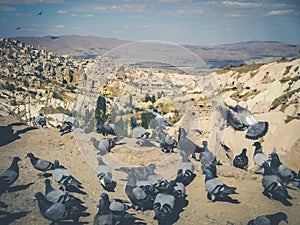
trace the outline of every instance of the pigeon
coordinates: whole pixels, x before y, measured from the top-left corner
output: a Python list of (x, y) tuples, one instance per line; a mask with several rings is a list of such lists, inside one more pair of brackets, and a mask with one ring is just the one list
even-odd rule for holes
[(186, 190), (185, 185), (181, 182), (175, 181), (177, 180), (173, 180), (169, 182), (169, 186), (172, 186), (173, 188), (173, 195), (174, 195), (176, 199), (185, 198), (186, 198), (187, 194), (186, 196)]
[(98, 175), (97, 175), (100, 182), (103, 188), (108, 191), (112, 191), (113, 192), (116, 186), (116, 182), (112, 180), (112, 171), (110, 167), (106, 164), (104, 162), (102, 158), (100, 157), (98, 157), (98, 165), (96, 169)]
[(287, 206), (292, 204), (286, 199), (292, 199), (292, 198), (288, 193), (287, 189), (282, 181), (279, 176), (273, 174), (271, 168), (267, 162), (263, 163), (264, 172), (262, 182), (262, 184), (264, 188), (263, 194), (269, 198), (271, 198), (277, 200), (281, 202)]
[(99, 202), (99, 206), (98, 204), (99, 209), (93, 220), (93, 225), (106, 225), (129, 224), (133, 224), (137, 220), (141, 220), (133, 215), (128, 213), (125, 208), (123, 210), (118, 207), (117, 206), (117, 210), (111, 210), (112, 206), (112, 202), (110, 201), (108, 196), (106, 193), (102, 193)]
[(15, 30), (20, 30), (22, 28), (20, 27), (16, 27)]
[(117, 145), (117, 142), (121, 140), (122, 138), (123, 137), (118, 137), (102, 139), (98, 140), (94, 137), (93, 137), (90, 139), (93, 144), (94, 147), (98, 150), (99, 150), (98, 154), (101, 156), (108, 154), (111, 150), (111, 149)]
[(174, 187), (176, 184), (176, 182), (172, 182), (165, 191), (161, 192), (157, 194), (154, 200), (153, 207), (153, 209), (155, 213), (154, 219), (158, 220), (159, 222), (159, 224), (164, 224), (164, 223), (172, 213), (174, 209), (176, 201), (176, 198), (174, 194)]
[(154, 193), (158, 192), (166, 188), (168, 184), (168, 182), (162, 175), (155, 173), (156, 166), (155, 164), (151, 164), (146, 167), (147, 173), (147, 181), (153, 189)]
[(134, 210), (139, 210), (143, 211), (145, 210), (152, 209), (153, 201), (154, 200), (153, 196), (150, 195), (145, 192), (141, 187), (137, 186), (137, 181), (132, 171), (131, 170), (128, 174), (128, 178), (127, 183), (125, 188), (125, 192), (132, 204), (132, 207), (136, 209)]
[(61, 135), (71, 132), (71, 130), (75, 122), (75, 118), (73, 117), (67, 117), (63, 123), (63, 124), (60, 129), (59, 132), (61, 132)]
[(286, 221), (284, 222), (288, 223), (287, 216), (286, 214), (282, 212), (278, 212), (278, 213), (266, 215), (259, 216), (254, 219), (250, 220), (247, 224), (248, 225), (280, 225), (278, 224), (282, 221)]
[(272, 152), (271, 155), (271, 161), (270, 165), (272, 173), (279, 176), (284, 183), (288, 183), (291, 182), (295, 186), (299, 188), (300, 188), (300, 179), (296, 180), (297, 178), (297, 174), (280, 161), (278, 154), (276, 152)]
[(148, 113), (150, 113), (155, 122), (155, 127), (165, 128), (167, 126), (172, 126), (172, 123), (171, 123), (164, 117), (159, 113), (158, 113), (157, 109), (151, 110), (146, 110), (148, 109), (144, 110)]
[(9, 168), (1, 172), (0, 177), (0, 196), (3, 192), (7, 191), (10, 186), (18, 179), (19, 175), (19, 169), (18, 162), (22, 160), (18, 157), (14, 157), (12, 162)]
[(215, 155), (208, 149), (207, 145), (208, 145), (207, 141), (203, 141), (202, 144), (203, 146), (200, 155), (200, 160), (202, 172), (204, 175), (204, 171), (208, 169), (209, 170), (212, 172), (214, 177), (217, 177), (216, 172), (216, 165), (220, 164), (218, 163)]
[(39, 116), (35, 117), (34, 120), (36, 124), (41, 126), (42, 127), (46, 127), (46, 120), (42, 113), (40, 113)]
[(60, 165), (58, 160), (55, 160), (54, 163), (54, 169), (52, 173), (52, 176), (57, 183), (66, 191), (74, 192), (82, 194), (86, 194), (85, 192), (80, 189), (83, 189), (82, 184), (81, 182), (80, 182), (71, 175), (66, 168)]
[(132, 132), (133, 138), (134, 136), (137, 140), (137, 144), (141, 147), (152, 142), (149, 141), (153, 141), (158, 142), (157, 140), (152, 137), (150, 132), (149, 132), (143, 127), (137, 124), (136, 119), (135, 117), (131, 117), (131, 122)]
[(37, 15), (37, 16), (41, 16), (43, 12), (44, 11), (40, 11)]
[(46, 172), (47, 171), (52, 170), (54, 169), (54, 165), (53, 163), (46, 160), (35, 157), (33, 153), (28, 153), (27, 156), (28, 157), (30, 158), (31, 163), (35, 169), (40, 170), (38, 171), (42, 171), (41, 177), (42, 176), (44, 176)]
[(148, 177), (150, 173), (151, 168), (148, 168), (156, 165), (152, 164), (149, 164), (148, 166), (132, 167), (121, 167), (114, 170), (119, 171), (127, 173), (127, 174), (132, 173), (134, 177), (138, 180), (147, 180)]
[(243, 148), (241, 153), (234, 158), (233, 163), (234, 166), (241, 169), (247, 170), (248, 164), (248, 157), (246, 153), (247, 153), (247, 149), (245, 148)]
[(109, 194), (103, 193), (101, 195), (102, 200), (103, 199), (105, 199), (109, 201), (109, 210), (114, 213), (123, 214), (121, 213), (127, 212), (125, 211), (131, 208), (131, 207), (125, 203), (129, 203), (129, 202), (119, 199), (110, 199), (108, 195)]
[(84, 203), (83, 201), (76, 197), (75, 197), (69, 193), (59, 189), (55, 189), (53, 188), (49, 179), (45, 179), (45, 196), (47, 200), (53, 203), (69, 204), (74, 205), (79, 205)]
[(81, 205), (70, 206), (63, 204), (59, 203), (55, 203), (48, 201), (44, 195), (40, 192), (38, 192), (33, 196), (37, 199), (39, 208), (41, 213), (43, 217), (55, 223), (59, 221), (72, 220), (75, 222), (78, 222), (80, 217), (86, 217), (90, 215), (89, 213), (85, 212), (86, 209), (87, 208)]
[(186, 152), (184, 151), (180, 151), (181, 157), (182, 155), (182, 160), (179, 166), (176, 179), (175, 180), (182, 183), (186, 186), (192, 182), (196, 175), (194, 172), (194, 165), (188, 158), (188, 156)]
[(179, 128), (178, 139), (178, 147), (179, 149), (184, 151), (187, 152), (188, 155), (192, 155), (192, 159), (193, 157), (197, 161), (195, 153), (199, 153), (203, 150), (201, 148), (185, 136), (187, 136), (186, 130), (185, 132), (184, 128)]
[(261, 168), (264, 162), (268, 161), (269, 159), (269, 157), (265, 154), (263, 153), (261, 143), (257, 141), (255, 142), (254, 142), (253, 146), (255, 146), (255, 148), (253, 158), (255, 165), (259, 166)]
[(236, 202), (237, 201), (232, 199), (227, 195), (233, 194), (237, 194), (236, 189), (237, 188), (228, 186), (222, 182), (222, 181), (215, 178), (210, 170), (206, 170), (204, 171), (205, 175), (205, 188), (207, 192), (207, 198), (212, 201), (214, 202), (220, 200), (220, 201), (225, 200), (232, 202)]
[(175, 139), (165, 132), (164, 131), (162, 127), (158, 126), (154, 129), (156, 129), (158, 140), (159, 141), (161, 150), (166, 153), (170, 153), (174, 152), (173, 149), (177, 147), (177, 141)]
[(116, 135), (115, 130), (115, 125), (111, 123), (105, 122), (104, 121), (100, 116), (97, 116), (97, 132), (103, 134), (101, 135), (106, 136), (110, 134), (111, 135)]
[(230, 125), (236, 130), (243, 131), (247, 129), (247, 131), (245, 137), (248, 139), (256, 140), (264, 136), (268, 131), (268, 122), (263, 122), (257, 121), (249, 110), (239, 105), (237, 105), (234, 107), (228, 106), (230, 110), (227, 111), (227, 120)]

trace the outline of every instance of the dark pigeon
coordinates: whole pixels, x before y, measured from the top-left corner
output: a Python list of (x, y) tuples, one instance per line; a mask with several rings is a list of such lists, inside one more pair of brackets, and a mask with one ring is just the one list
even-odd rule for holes
[(102, 134), (103, 136), (112, 135), (116, 135), (115, 130), (115, 125), (111, 123), (105, 122), (102, 118), (101, 119), (98, 115), (96, 119), (97, 121), (97, 132)]
[(12, 162), (9, 168), (1, 172), (0, 177), (0, 196), (3, 192), (7, 191), (10, 186), (18, 179), (19, 175), (19, 169), (18, 162), (22, 160), (18, 157), (14, 157)]
[(186, 152), (184, 151), (180, 151), (181, 157), (182, 155), (182, 160), (179, 166), (176, 179), (177, 182), (181, 182), (182, 183), (186, 186), (192, 182), (196, 175), (194, 172), (194, 165), (188, 158), (188, 156)]
[(246, 148), (243, 148), (241, 153), (234, 158), (233, 163), (234, 166), (241, 169), (247, 170), (249, 161), (248, 161), (247, 150)]
[(227, 120), (230, 125), (236, 130), (242, 131), (247, 129), (247, 131), (245, 137), (248, 139), (256, 140), (257, 139), (264, 136), (268, 131), (268, 122), (259, 122), (257, 121), (249, 110), (239, 105), (237, 105), (233, 107), (226, 105), (230, 108), (227, 112)]
[(96, 169), (98, 175), (97, 175), (100, 182), (102, 186), (105, 190), (113, 192), (116, 186), (116, 182), (112, 180), (112, 171), (110, 167), (106, 164), (104, 162), (102, 158), (100, 157), (98, 157), (98, 165)]
[(278, 175), (284, 183), (291, 183), (298, 188), (300, 188), (300, 179), (297, 179), (297, 174), (280, 161), (278, 154), (276, 152), (272, 152), (271, 155), (271, 161), (270, 166), (273, 174)]
[(34, 120), (36, 124), (41, 126), (42, 127), (46, 127), (47, 125), (46, 124), (46, 120), (42, 113), (40, 113), (39, 116), (35, 117)]
[(67, 117), (63, 123), (63, 124), (60, 129), (59, 132), (61, 132), (61, 135), (71, 132), (73, 125), (74, 127), (75, 122), (75, 118), (73, 117)]
[(206, 170), (204, 171), (205, 175), (205, 188), (207, 192), (207, 198), (212, 201), (214, 202), (217, 201), (228, 201), (233, 203), (237, 203), (237, 200), (235, 200), (228, 196), (229, 195), (233, 194), (237, 194), (236, 189), (237, 188), (228, 186), (221, 181), (217, 179), (214, 177), (212, 172), (208, 170)]
[(199, 146), (194, 143), (194, 142), (187, 138), (187, 134), (184, 128), (179, 128), (178, 139), (178, 148), (181, 150), (185, 151), (189, 156), (192, 155), (192, 159), (193, 157), (196, 161), (196, 154), (194, 153), (200, 153), (202, 150)]
[(33, 153), (28, 153), (27, 156), (28, 157), (30, 158), (31, 163), (35, 169), (40, 170), (38, 171), (42, 171), (42, 176), (44, 176), (46, 172), (47, 171), (52, 170), (54, 169), (54, 165), (53, 163), (43, 159), (36, 157), (35, 157)]
[(284, 222), (288, 223), (287, 216), (286, 214), (282, 212), (278, 212), (278, 213), (266, 215), (259, 216), (254, 219), (250, 220), (247, 224), (248, 225), (280, 225), (278, 224), (282, 221), (286, 221)]
[(95, 216), (93, 221), (93, 225), (108, 225), (125, 224), (123, 225), (130, 224), (135, 224), (135, 221), (140, 220), (141, 220), (133, 215), (128, 213), (124, 207), (124, 210), (120, 210), (120, 208), (116, 211), (110, 209), (112, 204), (107, 194), (106, 193), (102, 193), (100, 198), (98, 207), (99, 207), (98, 213)]
[(161, 150), (166, 153), (170, 153), (174, 152), (173, 149), (177, 147), (177, 141), (163, 130), (163, 128), (159, 126), (157, 126), (156, 129), (158, 140), (159, 141)]
[(255, 165), (259, 166), (261, 168), (264, 162), (268, 161), (269, 159), (269, 158), (264, 152), (263, 154), (261, 143), (257, 141), (252, 145), (256, 147), (255, 148), (253, 158)]
[(41, 213), (43, 217), (55, 223), (59, 221), (73, 220), (74, 222), (78, 222), (80, 217), (86, 217), (90, 215), (89, 213), (85, 212), (86, 209), (87, 208), (81, 205), (69, 206), (64, 204), (58, 203), (53, 203), (47, 200), (44, 195), (40, 192), (38, 192), (34, 195), (36, 199), (37, 199), (39, 208)]
[(137, 144), (141, 147), (147, 145), (154, 145), (150, 142), (152, 141), (159, 142), (154, 138), (153, 138), (150, 132), (149, 132), (143, 127), (137, 124), (136, 118), (135, 117), (131, 117), (131, 121), (132, 133), (133, 137), (137, 139)]
[(271, 198), (279, 201), (285, 205), (288, 206), (293, 205), (286, 199), (291, 199), (293, 198), (289, 195), (287, 190), (283, 182), (280, 178), (279, 176), (273, 174), (271, 169), (268, 163), (264, 161), (263, 165), (264, 171), (262, 182), (262, 184), (264, 188), (263, 194), (269, 198)]
[(127, 203), (129, 203), (130, 202), (119, 199), (110, 199), (108, 195), (109, 194), (103, 193), (101, 194), (101, 198), (109, 201), (109, 209), (112, 213), (119, 214), (124, 214), (126, 211), (127, 210), (131, 208)]
[(122, 137), (118, 137), (102, 139), (98, 140), (94, 137), (92, 137), (91, 140), (93, 144), (93, 146), (100, 152), (98, 153), (100, 156), (108, 154), (111, 150), (114, 147), (119, 143), (116, 143), (122, 139)]
[(82, 194), (86, 194), (85, 192), (80, 189), (83, 189), (82, 183), (80, 182), (70, 174), (66, 168), (60, 165), (58, 160), (55, 160), (54, 163), (54, 169), (52, 175), (52, 176), (57, 183), (66, 191), (74, 192)]
[(200, 155), (200, 162), (203, 175), (205, 170), (210, 170), (213, 174), (214, 177), (217, 177), (216, 166), (219, 164), (215, 155), (208, 149), (208, 145), (207, 141), (204, 141), (202, 142), (203, 146)]
[(58, 203), (70, 205), (79, 205), (84, 203), (83, 201), (76, 197), (75, 197), (69, 193), (59, 189), (55, 189), (53, 188), (49, 179), (46, 179), (45, 182), (45, 196), (47, 200), (54, 203)]
[(132, 205), (134, 209), (143, 211), (145, 210), (152, 209), (152, 207), (154, 199), (152, 195), (150, 195), (144, 190), (141, 187), (137, 186), (137, 181), (132, 171), (131, 170), (128, 174), (128, 180), (125, 188), (125, 192), (132, 204)]

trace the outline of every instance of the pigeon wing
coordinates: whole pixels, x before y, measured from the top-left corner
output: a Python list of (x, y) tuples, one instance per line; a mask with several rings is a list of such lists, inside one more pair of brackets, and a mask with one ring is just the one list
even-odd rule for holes
[(255, 123), (249, 127), (246, 134), (246, 138), (253, 140), (256, 140), (264, 136), (268, 131), (268, 122), (259, 122)]

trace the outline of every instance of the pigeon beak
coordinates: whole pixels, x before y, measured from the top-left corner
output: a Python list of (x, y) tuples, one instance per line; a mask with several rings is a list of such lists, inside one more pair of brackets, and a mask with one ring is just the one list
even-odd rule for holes
[(283, 220), (288, 224), (288, 220), (287, 219)]
[(34, 196), (32, 202), (36, 202), (37, 200), (36, 196), (35, 198)]

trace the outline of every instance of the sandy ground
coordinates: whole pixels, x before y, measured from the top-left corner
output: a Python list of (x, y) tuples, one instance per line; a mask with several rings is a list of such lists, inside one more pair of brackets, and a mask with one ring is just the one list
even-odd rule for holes
[[(25, 157), (28, 152), (32, 152), (37, 156), (51, 161), (58, 159), (76, 178), (82, 182), (88, 195), (84, 196), (77, 194), (74, 195), (84, 200), (89, 212), (92, 216), (79, 219), (83, 223), (92, 223), (93, 218), (97, 211), (97, 205), (100, 194), (104, 191), (97, 179), (96, 173), (94, 169), (96, 154), (95, 150), (89, 151), (88, 156), (83, 154), (72, 133), (61, 136), (57, 130), (53, 128), (46, 128), (32, 129), (9, 117), (0, 117), (0, 171), (8, 168), (14, 156), (18, 156), (23, 160), (19, 162), (20, 170), (20, 176), (14, 185), (16, 189), (0, 196), (0, 201), (8, 205), (7, 208), (1, 208), (0, 224), (50, 224), (50, 222), (42, 217), (37, 206), (37, 202), (33, 201), (34, 193), (39, 191), (44, 192), (44, 179), (40, 179), (37, 175), (38, 171), (33, 168), (29, 159)], [(282, 211), (287, 214), (290, 225), (300, 225), (300, 190), (295, 190), (289, 189), (289, 193), (294, 198), (291, 200), (292, 206), (285, 206), (280, 202), (266, 198), (262, 193), (261, 176), (247, 171), (243, 171), (227, 166), (218, 166), (218, 172), (219, 178), (225, 183), (230, 186), (235, 186), (239, 194), (232, 197), (238, 199), (241, 203), (235, 204), (224, 202), (218, 202), (212, 203), (207, 200), (204, 188), (204, 176), (199, 173), (199, 164), (193, 160), (197, 168), (196, 177), (192, 183), (187, 187), (187, 191), (189, 204), (185, 207), (178, 220), (175, 224), (181, 225), (222, 224), (227, 225), (232, 224), (239, 225), (246, 224), (251, 219), (262, 214), (268, 214)], [(160, 150), (155, 148), (145, 152), (146, 157), (137, 156), (139, 157), (132, 156), (128, 153), (134, 154), (133, 146), (127, 151), (125, 150), (127, 143), (116, 147), (110, 155), (122, 162), (126, 163), (126, 158), (132, 164), (140, 164), (139, 159), (146, 164), (152, 160), (162, 161), (167, 157), (175, 157), (172, 155), (164, 155)], [(136, 216), (144, 219), (147, 224), (157, 224), (157, 221), (153, 220), (153, 211), (147, 211), (143, 213), (137, 211)], [(123, 183), (118, 183), (115, 192), (108, 194), (113, 197), (126, 199)], [(10, 212), (10, 215), (4, 216), (3, 212)], [(57, 187), (52, 178), (50, 177), (53, 185)], [(176, 168), (175, 164), (170, 166), (171, 169)], [(2, 222), (5, 216), (8, 222)], [(253, 150), (250, 150), (249, 156), (253, 154)], [(93, 148), (88, 144), (86, 148)]]

